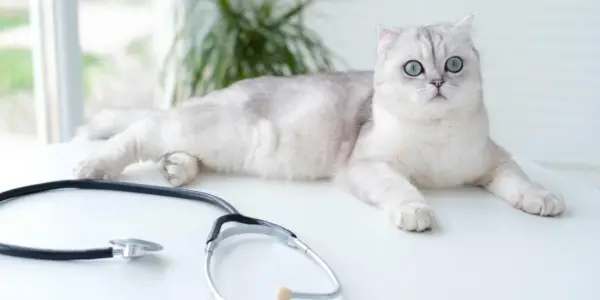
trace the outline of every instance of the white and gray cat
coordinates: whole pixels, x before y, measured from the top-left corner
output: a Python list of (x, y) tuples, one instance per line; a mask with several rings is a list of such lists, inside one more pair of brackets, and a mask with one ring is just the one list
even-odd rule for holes
[(546, 216), (557, 216), (565, 209), (563, 200), (530, 180), (507, 152), (489, 137), (488, 119), (483, 97), (479, 55), (471, 38), (473, 16), (469, 15), (457, 22), (402, 28), (382, 28), (378, 30), (377, 61), (374, 71), (321, 74), (287, 77), (264, 77), (244, 80), (196, 99), (192, 99), (183, 106), (163, 111), (107, 111), (100, 114), (86, 126), (89, 137), (110, 137), (102, 148), (80, 163), (74, 170), (76, 178), (115, 178), (129, 165), (141, 161), (158, 162), (172, 186), (180, 186), (192, 182), (201, 170), (242, 173), (267, 178), (294, 180), (309, 180), (329, 178), (342, 185), (363, 201), (382, 209), (397, 227), (410, 231), (423, 231), (431, 228), (435, 216), (418, 188), (442, 188), (469, 185), (481, 186), (513, 206), (528, 213)]

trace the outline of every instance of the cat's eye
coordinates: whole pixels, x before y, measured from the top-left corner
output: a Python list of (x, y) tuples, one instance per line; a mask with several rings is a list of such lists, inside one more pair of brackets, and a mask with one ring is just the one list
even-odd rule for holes
[(463, 61), (460, 57), (456, 56), (454, 56), (447, 59), (445, 66), (446, 71), (453, 73), (457, 73), (461, 71), (463, 67)]
[(404, 71), (407, 75), (412, 76), (417, 76), (423, 73), (423, 67), (421, 63), (415, 60), (412, 60), (407, 62), (404, 66)]

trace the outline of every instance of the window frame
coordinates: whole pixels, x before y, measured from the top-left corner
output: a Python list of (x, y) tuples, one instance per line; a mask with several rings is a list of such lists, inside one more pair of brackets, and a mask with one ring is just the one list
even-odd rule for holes
[(81, 48), (79, 40), (78, 1), (62, 1), (30, 0), (30, 26), (32, 34), (32, 40), (31, 44), (34, 80), (34, 92), (38, 140), (45, 144), (67, 142), (73, 138), (77, 128), (83, 120), (83, 108), (84, 104)]

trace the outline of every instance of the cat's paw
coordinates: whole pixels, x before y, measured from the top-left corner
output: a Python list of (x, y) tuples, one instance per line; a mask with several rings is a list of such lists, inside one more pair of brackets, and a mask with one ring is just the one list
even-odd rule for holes
[(172, 186), (177, 187), (188, 184), (195, 180), (199, 172), (199, 163), (197, 158), (191, 155), (184, 153), (176, 152), (165, 155), (161, 161), (159, 162), (161, 171)]
[(422, 232), (431, 229), (434, 222), (434, 217), (433, 210), (428, 205), (421, 201), (412, 201), (410, 202), (402, 203), (387, 209), (388, 215), (395, 226), (406, 231), (413, 231)]
[(525, 189), (522, 192), (516, 195), (512, 202), (515, 207), (525, 212), (532, 214), (543, 216), (556, 216), (564, 212), (565, 208), (564, 200), (558, 195), (556, 195), (540, 187), (535, 187), (531, 188)]
[(98, 158), (90, 157), (79, 162), (73, 170), (73, 176), (77, 179), (113, 179), (119, 175), (119, 171), (112, 166), (108, 162)]

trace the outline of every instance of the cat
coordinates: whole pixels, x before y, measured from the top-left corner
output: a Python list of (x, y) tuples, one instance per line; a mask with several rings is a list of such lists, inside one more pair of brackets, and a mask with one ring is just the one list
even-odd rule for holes
[(507, 151), (490, 138), (488, 117), (483, 98), (480, 56), (473, 42), (472, 33), (474, 14), (459, 20), (401, 28), (381, 27), (377, 30), (376, 63), (373, 70), (328, 73), (282, 77), (266, 76), (238, 81), (230, 86), (190, 100), (181, 106), (162, 111), (106, 112), (91, 120), (87, 127), (89, 136), (109, 138), (100, 149), (79, 163), (74, 170), (75, 178), (115, 178), (129, 165), (139, 161), (156, 161), (172, 186), (182, 186), (191, 183), (201, 170), (229, 173), (239, 173), (266, 178), (289, 180), (331, 179), (359, 199), (382, 210), (394, 226), (407, 231), (421, 232), (431, 229), (436, 220), (420, 189), (480, 186), (516, 208), (528, 213), (543, 216), (559, 216), (565, 209), (564, 199), (530, 180)]

